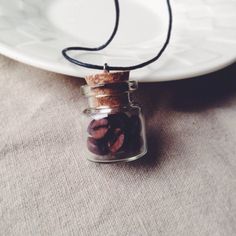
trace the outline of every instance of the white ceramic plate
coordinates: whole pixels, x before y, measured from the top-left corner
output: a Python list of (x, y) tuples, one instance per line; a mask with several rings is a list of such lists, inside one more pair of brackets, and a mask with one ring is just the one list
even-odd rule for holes
[[(89, 46), (97, 46), (101, 44), (108, 38), (113, 27), (115, 17), (114, 4), (112, 0), (11, 0), (0, 0), (0, 53), (22, 62), (44, 69), (64, 74), (82, 77), (89, 74), (96, 73), (96, 71), (85, 69), (71, 64), (62, 57), (61, 50), (65, 47), (78, 45)], [(170, 45), (159, 61), (145, 68), (132, 72), (132, 78), (144, 82), (173, 80), (197, 76), (220, 69), (236, 61), (236, 0), (172, 0), (174, 19), (173, 34)], [(121, 18), (118, 34), (110, 46), (100, 53), (77, 53), (73, 55), (87, 62), (103, 64), (106, 62), (111, 65), (132, 65), (153, 57), (159, 50), (165, 39), (167, 28), (168, 18), (166, 0), (120, 0)]]

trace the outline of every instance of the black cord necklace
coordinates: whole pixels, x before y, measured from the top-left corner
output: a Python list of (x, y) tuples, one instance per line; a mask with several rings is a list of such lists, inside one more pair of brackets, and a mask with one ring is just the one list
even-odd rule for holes
[(103, 65), (99, 65), (87, 63), (77, 60), (69, 56), (68, 53), (70, 51), (99, 51), (107, 47), (111, 42), (115, 36), (117, 32), (119, 24), (120, 12), (119, 4), (119, 0), (114, 0), (116, 12), (116, 19), (114, 28), (112, 33), (110, 37), (107, 41), (107, 42), (102, 45), (98, 47), (93, 48), (85, 47), (69, 47), (62, 50), (62, 53), (65, 58), (72, 63), (76, 64), (77, 65), (91, 69), (103, 70), (108, 71), (129, 71), (139, 69), (148, 65), (158, 60), (161, 56), (167, 47), (169, 43), (171, 37), (172, 27), (172, 23), (173, 19), (171, 6), (170, 1), (171, 0), (166, 0), (167, 2), (168, 11), (169, 15), (169, 22), (167, 36), (165, 42), (162, 47), (161, 49), (156, 56), (142, 63), (136, 65), (130, 66), (111, 66), (106, 63)]

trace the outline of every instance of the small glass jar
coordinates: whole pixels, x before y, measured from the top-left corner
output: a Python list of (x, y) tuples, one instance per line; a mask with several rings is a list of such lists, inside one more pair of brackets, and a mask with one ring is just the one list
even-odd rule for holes
[(83, 120), (84, 121), (83, 128), (84, 128), (83, 135), (85, 147), (85, 154), (87, 159), (94, 162), (107, 163), (119, 162), (123, 161), (127, 162), (136, 160), (145, 155), (147, 151), (146, 142), (145, 125), (143, 116), (140, 107), (134, 103), (130, 94), (138, 88), (137, 82), (133, 81), (120, 81), (122, 82), (106, 83), (99, 83), (93, 86), (89, 85), (82, 86), (82, 94), (87, 97), (89, 106), (83, 113), (85, 116)]

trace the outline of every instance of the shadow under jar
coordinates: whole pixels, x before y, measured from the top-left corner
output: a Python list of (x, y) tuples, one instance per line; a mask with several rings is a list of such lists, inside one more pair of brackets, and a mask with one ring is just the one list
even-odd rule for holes
[(145, 155), (147, 151), (144, 119), (140, 107), (136, 104), (134, 104), (130, 94), (137, 89), (137, 82), (125, 80), (127, 81), (117, 81), (98, 83), (95, 85), (86, 85), (82, 87), (82, 92), (88, 99), (89, 107), (83, 111), (85, 123), (83, 135), (86, 143), (86, 157), (89, 161), (104, 163), (110, 163), (123, 161), (127, 162), (136, 160)]

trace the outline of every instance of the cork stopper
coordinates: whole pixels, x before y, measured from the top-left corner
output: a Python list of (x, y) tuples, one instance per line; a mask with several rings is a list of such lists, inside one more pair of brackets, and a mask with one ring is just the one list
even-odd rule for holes
[(124, 105), (128, 103), (129, 101), (129, 95), (125, 92), (128, 90), (129, 72), (129, 71), (125, 72), (116, 72), (114, 73), (104, 72), (100, 74), (93, 75), (85, 77), (85, 79), (88, 85), (91, 89), (92, 90), (92, 94), (89, 98), (89, 103), (90, 107), (96, 108), (103, 107), (115, 107)]
[(85, 79), (88, 85), (91, 86), (96, 86), (102, 84), (113, 83), (117, 83), (127, 81), (129, 80), (129, 71), (121, 72), (116, 72), (112, 73), (104, 71), (106, 72), (98, 74), (97, 74), (85, 77)]

